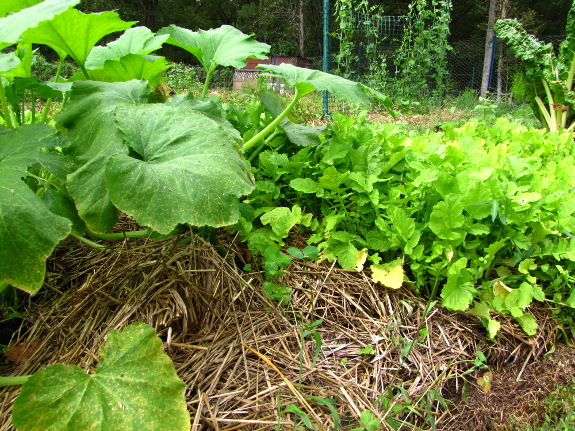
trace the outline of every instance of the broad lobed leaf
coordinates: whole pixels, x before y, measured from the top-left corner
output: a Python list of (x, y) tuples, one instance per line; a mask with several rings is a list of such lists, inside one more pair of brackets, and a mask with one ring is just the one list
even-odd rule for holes
[(170, 359), (162, 350), (162, 343), (150, 326), (142, 323), (133, 323), (121, 331), (112, 330), (100, 352), (100, 363), (93, 374), (87, 374), (77, 366), (60, 364), (50, 366), (34, 374), (23, 386), (13, 408), (13, 424), (23, 431), (43, 431), (47, 430), (70, 431), (93, 429), (111, 430), (164, 429), (187, 431), (190, 426), (190, 419), (184, 397), (184, 384), (178, 377)]

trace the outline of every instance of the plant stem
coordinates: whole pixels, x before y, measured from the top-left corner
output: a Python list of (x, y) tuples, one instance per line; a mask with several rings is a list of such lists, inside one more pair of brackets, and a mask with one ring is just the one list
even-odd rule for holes
[[(49, 112), (50, 110), (51, 104), (53, 99), (52, 98), (48, 98), (45, 105), (40, 122), (45, 123)], [(61, 58), (54, 78), (54, 82), (57, 82), (61, 73), (61, 71), (63, 67), (63, 59)]]
[(12, 122), (11, 114), (6, 97), (6, 96), (2, 80), (2, 78), (0, 78), (0, 101), (5, 122), (7, 127), (12, 128), (13, 130), (14, 126)]
[(549, 110), (551, 121), (550, 127), (549, 131), (553, 131), (558, 129), (557, 117), (557, 113), (555, 108), (554, 107), (554, 101), (553, 96), (549, 87), (549, 85), (545, 79), (542, 79), (543, 85), (545, 89), (546, 94), (547, 94)]
[(81, 242), (82, 242), (90, 246), (99, 250), (105, 251), (109, 251), (108, 250), (105, 246), (92, 241), (82, 236), (72, 233), (71, 236), (72, 236)]
[(297, 87), (296, 88), (294, 97), (292, 100), (282, 112), (270, 123), (261, 131), (245, 143), (242, 149), (245, 152), (251, 148), (261, 140), (269, 133), (276, 128), (279, 124), (289, 113), (293, 108), (300, 98)]
[(207, 71), (205, 80), (201, 95), (202, 98), (205, 98), (208, 90), (209, 84), (211, 80), (211, 78), (212, 74), (214, 70), (212, 67), (212, 69)]
[(90, 75), (88, 71), (82, 63), (81, 65), (79, 65), (82, 72), (86, 78), (87, 80), (91, 80), (91, 79)]
[(279, 130), (277, 128), (269, 137), (265, 139), (265, 141), (258, 146), (250, 155), (248, 159), (249, 162), (252, 162), (259, 154), (262, 151), (266, 144), (270, 142), (273, 138), (279, 134)]
[(10, 377), (0, 376), (0, 387), (8, 386), (21, 385), (25, 383), (33, 375), (25, 375), (23, 376), (16, 376)]
[(148, 237), (152, 231), (151, 227), (143, 230), (137, 231), (131, 231), (114, 233), (102, 234), (98, 234), (91, 231), (87, 229), (87, 234), (92, 237), (96, 239), (105, 240), (122, 240), (127, 238), (134, 239)]
[(543, 117), (546, 124), (544, 124), (548, 130), (551, 130), (551, 120), (552, 122), (551, 116), (548, 111), (543, 102), (540, 98), (539, 96), (535, 96), (535, 101), (539, 108), (540, 112)]

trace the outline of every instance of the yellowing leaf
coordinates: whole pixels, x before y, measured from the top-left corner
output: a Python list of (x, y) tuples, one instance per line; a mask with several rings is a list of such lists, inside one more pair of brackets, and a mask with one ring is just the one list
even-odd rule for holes
[(372, 275), (372, 280), (375, 282), (380, 283), (387, 287), (394, 289), (398, 289), (402, 286), (404, 278), (404, 271), (402, 265), (401, 259), (397, 259), (397, 260), (379, 265), (371, 265)]
[(356, 256), (356, 265), (355, 270), (359, 272), (363, 270), (364, 269), (364, 265), (366, 261), (368, 256), (367, 249), (359, 250)]
[(501, 297), (504, 301), (507, 296), (513, 289), (510, 288), (500, 281), (498, 279), (494, 284), (493, 288), (493, 292), (496, 297)]
[(491, 372), (485, 372), (483, 376), (483, 377), (478, 378), (477, 381), (478, 385), (480, 385), (485, 393), (489, 392), (491, 388), (491, 386), (493, 379), (493, 373)]

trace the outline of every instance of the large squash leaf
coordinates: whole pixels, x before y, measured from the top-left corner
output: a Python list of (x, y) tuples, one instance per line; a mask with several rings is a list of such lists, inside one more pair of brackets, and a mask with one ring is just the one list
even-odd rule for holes
[(95, 44), (103, 37), (114, 32), (125, 30), (131, 27), (135, 23), (122, 21), (116, 12), (106, 12), (90, 14), (85, 14), (75, 9), (70, 9), (58, 15), (50, 21), (44, 22), (38, 26), (29, 30), (24, 33), (24, 40), (28, 43), (44, 44), (55, 50), (62, 60), (68, 55), (82, 67)]
[(164, 42), (169, 36), (166, 34), (157, 36), (146, 27), (139, 26), (127, 30), (116, 40), (107, 44), (106, 46), (96, 46), (90, 53), (86, 61), (86, 67), (89, 69), (95, 69), (103, 66), (107, 60), (117, 60), (130, 54), (149, 54), (161, 48)]
[(116, 125), (130, 149), (130, 154), (118, 153), (111, 157), (106, 166), (106, 181), (112, 202), (121, 210), (134, 217), (140, 224), (149, 226), (159, 233), (168, 233), (181, 223), (188, 223), (198, 226), (222, 226), (234, 223), (238, 220), (239, 196), (249, 194), (253, 188), (253, 181), (247, 164), (239, 153), (232, 137), (217, 123), (198, 111), (155, 104), (127, 107), (119, 107), (116, 111)]
[(74, 160), (76, 167), (68, 178), (67, 187), (70, 194), (74, 199), (80, 215), (90, 229), (99, 233), (107, 232), (117, 222), (117, 210), (110, 201), (104, 178), (106, 163), (112, 155), (127, 151), (117, 134), (113, 118), (114, 109), (120, 104), (137, 104), (146, 102), (149, 91), (145, 81), (134, 81), (110, 83), (87, 81), (80, 81), (73, 84), (69, 102), (63, 112), (57, 116), (56, 121), (67, 130), (71, 145), (67, 151)]
[(27, 30), (35, 27), (41, 22), (52, 19), (56, 15), (61, 13), (80, 2), (80, 0), (46, 0), (40, 3), (36, 1), (28, 1), (24, 2), (20, 0), (3, 2), (0, 6), (0, 38), (0, 50), (19, 42), (22, 38), (22, 34)]
[(112, 330), (100, 352), (100, 362), (94, 374), (88, 374), (75, 365), (52, 365), (34, 374), (23, 386), (13, 408), (13, 425), (23, 431), (42, 431), (51, 430), (66, 431), (89, 430), (113, 431), (144, 430), (190, 430), (190, 420), (184, 396), (184, 383), (178, 378), (171, 360), (162, 350), (162, 343), (151, 327), (143, 323), (134, 323), (121, 331)]
[(213, 71), (218, 65), (239, 68), (245, 67), (247, 63), (247, 58), (266, 59), (270, 46), (255, 40), (230, 25), (224, 25), (216, 29), (193, 31), (173, 25), (160, 29), (157, 35), (166, 34), (170, 35), (167, 43), (183, 48), (194, 55), (208, 72)]
[(280, 77), (290, 85), (298, 88), (298, 96), (301, 97), (316, 90), (327, 90), (336, 97), (347, 100), (352, 103), (364, 105), (369, 105), (372, 97), (378, 100), (390, 111), (391, 99), (387, 96), (362, 84), (320, 71), (298, 67), (290, 64), (283, 63), (279, 65), (259, 65), (263, 70), (271, 72), (275, 76)]
[(51, 212), (42, 201), (21, 179), (27, 175), (27, 168), (38, 163), (53, 167), (59, 162), (63, 165), (64, 159), (42, 149), (63, 145), (61, 140), (52, 138), (56, 131), (45, 124), (23, 125), (15, 130), (0, 134), (0, 285), (6, 283), (31, 293), (37, 292), (43, 284), (45, 273), (45, 261), (59, 242), (69, 235), (71, 228), (70, 221)]

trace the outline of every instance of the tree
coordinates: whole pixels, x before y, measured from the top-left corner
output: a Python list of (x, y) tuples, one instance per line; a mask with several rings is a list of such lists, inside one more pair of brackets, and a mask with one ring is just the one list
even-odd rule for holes
[(489, 90), (490, 78), (493, 66), (492, 66), (494, 46), (494, 35), (495, 37), (494, 27), (497, 17), (497, 12), (498, 0), (490, 0), (490, 5), (489, 9), (488, 22), (485, 50), (481, 90), (480, 96), (486, 98)]

